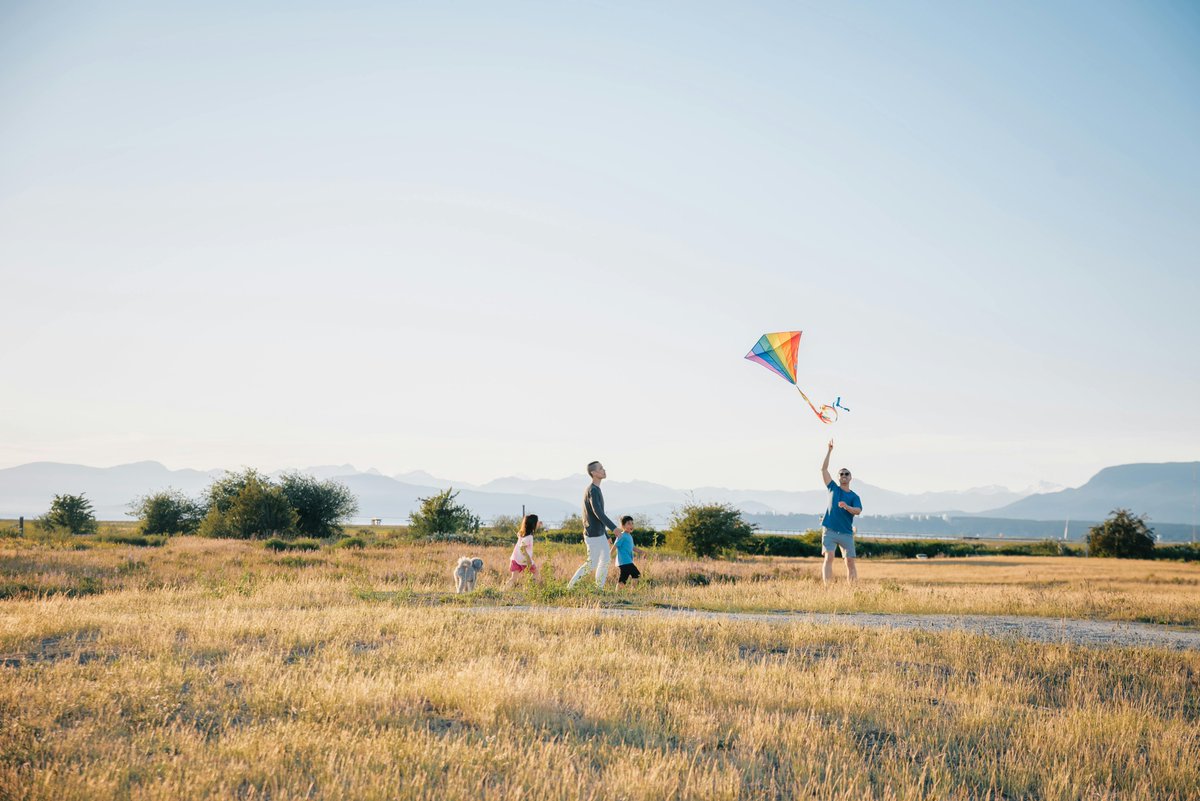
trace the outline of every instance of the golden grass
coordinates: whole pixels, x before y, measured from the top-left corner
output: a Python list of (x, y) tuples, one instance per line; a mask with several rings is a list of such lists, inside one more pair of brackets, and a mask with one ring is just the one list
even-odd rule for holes
[[(731, 562), (657, 556), (640, 563), (646, 579), (633, 593), (614, 594), (615, 570), (610, 573), (610, 591), (594, 593), (590, 578), (570, 593), (562, 593), (562, 582), (583, 561), (583, 546), (538, 543), (536, 558), (548, 560), (547, 575), (554, 577), (541, 592), (525, 588), (503, 591), (510, 548), (437, 544), (371, 549), (334, 549), (276, 554), (255, 543), (178, 537), (162, 548), (97, 547), (80, 550), (33, 545), (17, 540), (0, 540), (0, 599), (54, 593), (81, 596), (112, 590), (203, 587), (215, 594), (244, 592), (263, 582), (305, 576), (345, 582), (361, 594), (406, 603), (518, 603), (588, 605), (615, 603), (719, 610), (1033, 615), (1037, 616), (1200, 625), (1200, 564), (1054, 557), (980, 557), (920, 560), (859, 559), (859, 584), (820, 585), (818, 559), (757, 557)], [(482, 555), (488, 566), (472, 599), (453, 598), (450, 567), (461, 554)], [(845, 574), (839, 561), (837, 576)]]
[[(182, 538), (156, 550), (106, 546), (81, 550), (0, 540), (0, 715), (0, 801), (123, 799), (857, 799), (1187, 799), (1200, 797), (1200, 654), (1159, 649), (1101, 649), (1001, 641), (960, 632), (931, 634), (795, 624), (563, 615), (551, 605), (665, 604), (700, 608), (995, 612), (1197, 622), (1197, 565), (1043, 558), (860, 562), (861, 584), (822, 589), (815, 560), (764, 558), (734, 563), (658, 558), (642, 565), (652, 581), (628, 596), (560, 587), (499, 591), (508, 550), (437, 545), (276, 555), (256, 544)], [(490, 567), (470, 600), (449, 595), (451, 561), (461, 553), (482, 554)], [(538, 547), (554, 575), (569, 576), (582, 558), (582, 547)], [(479, 613), (455, 605), (548, 604), (534, 612)]]
[[(547, 609), (528, 613), (478, 614), (451, 607), (417, 606), (361, 590), (362, 572), (335, 567), (278, 569), (266, 560), (244, 581), (238, 565), (206, 573), (207, 581), (155, 583), (172, 571), (152, 566), (129, 573), (143, 578), (121, 589), (78, 598), (61, 595), (0, 603), (0, 798), (10, 801), (108, 799), (765, 799), (1186, 799), (1200, 795), (1200, 654), (1148, 649), (1091, 649), (998, 641), (957, 632), (938, 635), (804, 625), (649, 619), (614, 620)], [(169, 561), (208, 552), (208, 544), (180, 543)], [(367, 578), (394, 571), (365, 558)]]

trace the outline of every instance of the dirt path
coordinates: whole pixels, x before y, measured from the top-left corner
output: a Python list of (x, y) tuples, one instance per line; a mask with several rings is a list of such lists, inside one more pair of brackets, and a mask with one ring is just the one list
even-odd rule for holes
[(723, 612), (679, 609), (636, 609), (515, 606), (464, 607), (463, 611), (484, 614), (509, 614), (517, 612), (549, 612), (612, 617), (649, 617), (764, 622), (782, 624), (793, 623), (903, 629), (933, 632), (964, 631), (995, 637), (1025, 639), (1045, 643), (1068, 643), (1087, 646), (1162, 647), (1178, 650), (1200, 650), (1200, 630), (1139, 623), (1011, 616), (879, 614), (875, 613), (817, 613), (811, 612), (777, 613)]

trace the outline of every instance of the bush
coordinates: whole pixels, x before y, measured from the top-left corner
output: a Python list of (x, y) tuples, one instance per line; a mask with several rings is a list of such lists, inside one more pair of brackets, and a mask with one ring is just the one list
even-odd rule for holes
[(1153, 532), (1148, 527), (1143, 517), (1134, 515), (1128, 510), (1119, 508), (1112, 511), (1112, 517), (1089, 530), (1087, 539), (1090, 555), (1101, 557), (1149, 559), (1155, 557), (1155, 546)]
[(1048, 539), (1030, 544), (1028, 547), (1030, 555), (1043, 556), (1056, 556), (1071, 555), (1072, 551), (1067, 548), (1064, 543), (1058, 540)]
[(709, 557), (752, 549), (754, 545), (754, 527), (742, 520), (740, 511), (727, 504), (703, 504), (689, 503), (675, 513), (669, 538), (680, 549), (701, 557)]
[(358, 510), (358, 501), (348, 487), (336, 481), (322, 481), (303, 473), (293, 472), (282, 475), (280, 488), (288, 503), (296, 511), (295, 531), (304, 536), (325, 539), (340, 535), (342, 531), (342, 523), (352, 517)]
[(456, 502), (457, 494), (451, 487), (433, 496), (418, 499), (420, 503), (420, 509), (410, 515), (410, 529), (412, 533), (430, 540), (463, 540), (462, 534), (479, 532), (480, 519), (464, 506)]
[(508, 515), (498, 515), (492, 522), (490, 528), (495, 534), (510, 536), (514, 536), (520, 525), (521, 521), (516, 517)]
[(637, 547), (659, 547), (665, 544), (666, 540), (666, 533), (650, 528), (635, 527), (631, 534)]
[(141, 547), (163, 547), (169, 539), (166, 535), (156, 535), (128, 534), (112, 532), (100, 534), (96, 537), (97, 541)]
[[(576, 544), (584, 542), (582, 530), (567, 530), (559, 529), (540, 532), (535, 536), (537, 540), (548, 542)], [(637, 547), (659, 547), (666, 544), (667, 537), (665, 533), (651, 528), (635, 528), (631, 534)]]
[[(859, 557), (913, 558), (917, 555), (957, 557), (977, 555), (1046, 556), (1079, 556), (1079, 550), (1057, 540), (1050, 540), (1034, 543), (991, 545), (980, 542), (964, 542), (952, 540), (887, 540), (861, 539), (856, 537), (856, 550)], [(799, 536), (767, 535), (756, 535), (750, 549), (754, 554), (791, 557), (813, 557), (821, 555), (821, 531), (810, 530)]]
[(582, 543), (583, 539), (582, 531), (564, 530), (550, 530), (539, 533), (535, 538), (548, 542), (561, 543)]
[(361, 536), (352, 536), (341, 539), (330, 547), (339, 548), (345, 548), (362, 549), (366, 547), (367, 543), (366, 539)]
[(73, 535), (83, 535), (95, 533), (98, 527), (91, 503), (84, 494), (76, 495), (54, 495), (50, 510), (37, 521), (40, 527), (47, 531), (64, 530)]
[(143, 534), (151, 535), (190, 534), (196, 532), (205, 513), (204, 506), (175, 489), (168, 489), (134, 500), (130, 505), (130, 515), (139, 519), (141, 523), (140, 529)]
[(557, 530), (565, 534), (574, 534), (582, 538), (584, 531), (584, 523), (580, 514), (573, 514), (563, 520)]
[(272, 537), (264, 542), (264, 547), (277, 552), (292, 551), (312, 551), (320, 549), (321, 543), (312, 539), (305, 539), (287, 540), (276, 537)]
[(207, 490), (204, 504), (206, 513), (211, 513), (214, 509), (221, 514), (228, 512), (232, 506), (235, 499), (249, 483), (254, 481), (269, 484), (270, 479), (251, 468), (240, 473), (236, 473), (227, 471), (221, 478), (214, 480)]
[(796, 536), (770, 535), (756, 535), (749, 549), (754, 553), (764, 555), (795, 557), (809, 557), (821, 555), (821, 532), (810, 530), (804, 534)]
[(289, 537), (295, 534), (298, 516), (281, 488), (271, 483), (269, 479), (251, 469), (241, 474), (228, 474), (210, 487), (208, 511), (201, 523), (198, 532), (201, 536), (246, 539), (262, 537)]
[(1200, 561), (1200, 544), (1194, 543), (1181, 543), (1165, 546), (1159, 546), (1155, 548), (1154, 558), (1158, 559), (1162, 559), (1186, 561)]

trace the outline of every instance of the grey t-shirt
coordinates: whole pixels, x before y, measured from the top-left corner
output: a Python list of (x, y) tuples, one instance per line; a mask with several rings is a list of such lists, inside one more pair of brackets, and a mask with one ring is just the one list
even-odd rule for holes
[(606, 530), (614, 530), (618, 527), (605, 515), (603, 496), (598, 484), (590, 483), (583, 499), (583, 511), (582, 515), (585, 528), (585, 536), (590, 537), (604, 536)]

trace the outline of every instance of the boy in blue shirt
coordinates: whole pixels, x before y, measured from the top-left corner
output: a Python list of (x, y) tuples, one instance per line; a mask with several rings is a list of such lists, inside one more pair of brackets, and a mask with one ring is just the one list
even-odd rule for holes
[(618, 591), (629, 581), (632, 587), (640, 577), (640, 572), (634, 562), (634, 555), (643, 556), (646, 551), (635, 546), (632, 536), (634, 526), (632, 516), (627, 515), (620, 518), (621, 528), (615, 541), (613, 547), (619, 569)]
[(832, 581), (832, 568), (837, 549), (841, 548), (842, 554), (847, 566), (847, 579), (852, 582), (857, 580), (855, 557), (853, 518), (862, 513), (862, 503), (857, 494), (849, 490), (851, 474), (845, 467), (838, 471), (839, 482), (835, 485), (829, 472), (829, 463), (834, 443), (831, 439), (822, 467), (822, 476), (826, 487), (829, 491), (829, 503), (822, 522), (823, 529), (822, 544), (823, 557), (822, 576), (825, 585)]

